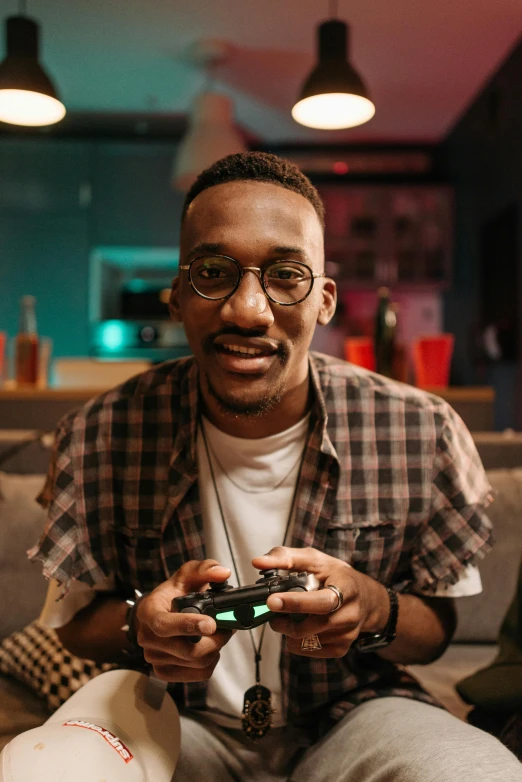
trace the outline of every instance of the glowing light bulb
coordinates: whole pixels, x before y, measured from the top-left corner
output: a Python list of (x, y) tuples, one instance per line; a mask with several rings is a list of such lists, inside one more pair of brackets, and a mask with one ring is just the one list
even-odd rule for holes
[(292, 110), (292, 116), (298, 122), (306, 126), (318, 129), (340, 129), (358, 126), (370, 120), (375, 115), (375, 107), (371, 100), (361, 96), (342, 93), (326, 93), (305, 98), (296, 103)]

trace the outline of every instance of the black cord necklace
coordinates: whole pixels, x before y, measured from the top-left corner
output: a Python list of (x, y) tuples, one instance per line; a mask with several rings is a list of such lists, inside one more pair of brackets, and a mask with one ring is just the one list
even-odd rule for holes
[[(272, 724), (272, 715), (275, 711), (271, 704), (271, 691), (260, 683), (261, 650), (266, 628), (264, 623), (258, 647), (256, 647), (252, 629), (249, 633), (254, 653), (255, 665), (255, 684), (244, 693), (244, 702), (242, 715), (242, 725), (245, 735), (254, 741), (264, 737), (268, 732)], [(221, 502), (202, 418), (200, 418), (200, 427), (205, 448), (208, 464), (226, 538), (238, 586), (242, 586), (241, 583)], [(283, 545), (285, 544), (293, 514), (302, 467), (306, 450), (306, 442), (301, 457), (291, 505), (283, 539)]]

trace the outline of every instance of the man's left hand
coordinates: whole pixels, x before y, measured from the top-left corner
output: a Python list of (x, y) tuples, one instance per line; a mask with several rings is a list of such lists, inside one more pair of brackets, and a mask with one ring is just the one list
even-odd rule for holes
[[(323, 588), (316, 591), (279, 593), (269, 596), (267, 606), (275, 613), (304, 613), (309, 615), (303, 622), (294, 622), (284, 615), (270, 621), (272, 629), (287, 636), (287, 648), (290, 653), (317, 658), (339, 658), (344, 656), (361, 631), (376, 632), (386, 625), (389, 604), (386, 589), (378, 582), (352, 568), (349, 564), (312, 548), (275, 547), (267, 554), (252, 560), (253, 566), (259, 569), (275, 569), (313, 573), (325, 588), (331, 584), (341, 591), (345, 601), (337, 611), (338, 597), (333, 590)], [(304, 651), (301, 647), (302, 639), (316, 634), (319, 638), (322, 648), (315, 651)]]

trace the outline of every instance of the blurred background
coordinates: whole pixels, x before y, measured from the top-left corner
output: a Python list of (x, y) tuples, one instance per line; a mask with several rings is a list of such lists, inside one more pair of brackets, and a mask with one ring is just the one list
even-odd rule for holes
[[(182, 327), (169, 323), (166, 299), (178, 265), (179, 223), (184, 194), (198, 172), (222, 155), (242, 149), (271, 151), (293, 160), (313, 181), (326, 203), (326, 272), (338, 281), (340, 307), (331, 326), (318, 329), (312, 347), (438, 392), (452, 403), (473, 430), (522, 428), (522, 218), (522, 6), (519, 0), (475, 3), (469, 0), (344, 1), (282, 0), (181, 3), (170, 0), (90, 0), (89, 4), (69, 0), (4, 0), (0, 52), (0, 247), (0, 360), (2, 382), (0, 404), (75, 394), (81, 400), (156, 362), (189, 353)], [(323, 67), (326, 92), (354, 92), (361, 114), (347, 127), (327, 129), (305, 126), (291, 116), (300, 100), (316, 93), (307, 81)], [(15, 90), (43, 94), (55, 102), (45, 124), (26, 111), (23, 125), (12, 115)], [(337, 108), (321, 107), (318, 122), (335, 125)]]

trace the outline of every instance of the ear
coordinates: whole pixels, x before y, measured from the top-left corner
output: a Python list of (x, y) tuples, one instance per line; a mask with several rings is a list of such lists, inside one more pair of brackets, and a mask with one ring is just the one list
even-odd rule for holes
[(182, 318), (180, 309), (179, 304), (179, 288), (180, 280), (178, 275), (173, 279), (172, 286), (168, 306), (170, 315), (173, 321), (182, 323)]
[(318, 315), (317, 322), (320, 325), (326, 325), (329, 323), (335, 312), (337, 300), (337, 295), (336, 284), (332, 278), (325, 278), (323, 283), (321, 307)]

